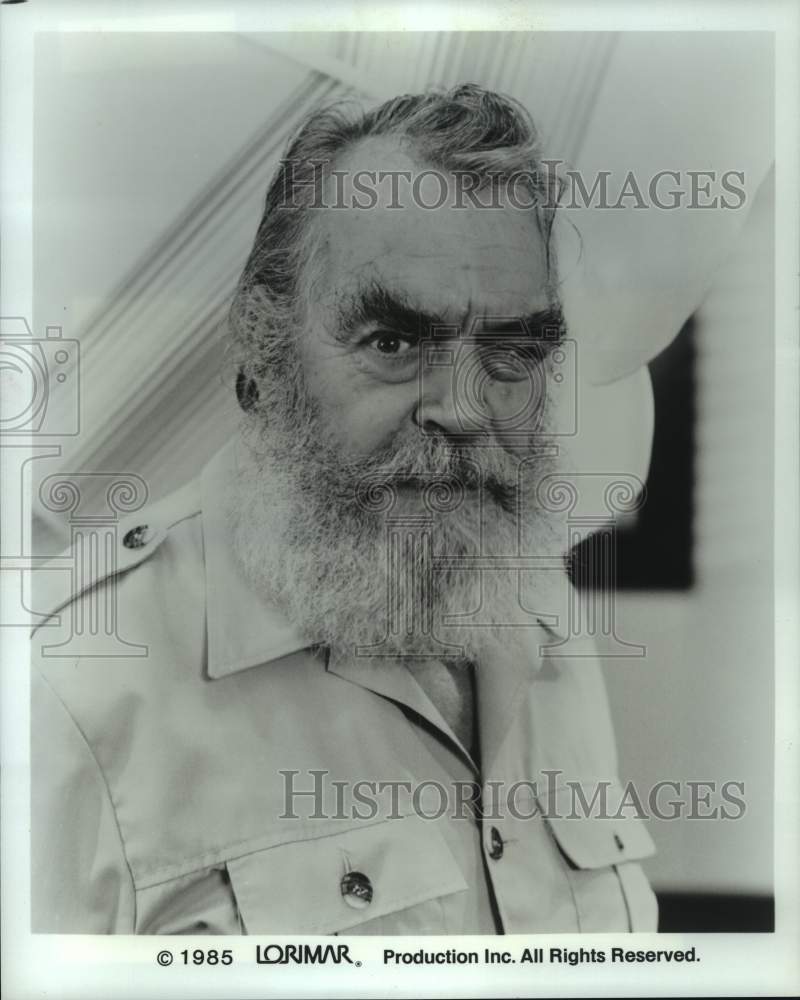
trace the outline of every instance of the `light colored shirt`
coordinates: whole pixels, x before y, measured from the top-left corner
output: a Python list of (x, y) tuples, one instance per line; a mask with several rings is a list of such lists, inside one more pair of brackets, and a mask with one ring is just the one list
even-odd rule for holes
[[(477, 668), (476, 700), (481, 770), (404, 663), (376, 657), (333, 656), (306, 643), (289, 622), (248, 585), (235, 562), (222, 493), (234, 472), (235, 450), (226, 447), (196, 481), (119, 526), (115, 570), (64, 588), (64, 570), (37, 572), (35, 607), (58, 616), (35, 630), (32, 706), (33, 931), (99, 933), (180, 933), (433, 934), (655, 930), (656, 901), (638, 862), (655, 850), (644, 824), (631, 815), (575, 817), (574, 783), (578, 783), (588, 802), (601, 785), (613, 803), (619, 789), (613, 734), (599, 663), (592, 656), (556, 657), (558, 632), (541, 624), (529, 629), (529, 657), (499, 656)], [(115, 606), (120, 640), (107, 642), (90, 625)], [(481, 790), (484, 820), (457, 808), (459, 782), (462, 803)], [(445, 809), (438, 786), (452, 797)]]

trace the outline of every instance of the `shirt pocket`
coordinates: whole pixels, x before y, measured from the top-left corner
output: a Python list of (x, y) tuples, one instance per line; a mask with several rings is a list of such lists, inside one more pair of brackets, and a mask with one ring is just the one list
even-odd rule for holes
[(244, 932), (250, 934), (425, 934), (448, 933), (443, 898), (468, 889), (463, 873), (435, 823), (416, 816), (407, 816), (316, 838), (282, 844), (229, 861), (227, 867)]
[(608, 932), (617, 931), (650, 932), (657, 930), (658, 910), (656, 898), (642, 869), (638, 862), (654, 854), (655, 846), (642, 820), (632, 816), (609, 818), (587, 816), (579, 818), (549, 817), (547, 823), (564, 862), (577, 917), (578, 930), (582, 932)]

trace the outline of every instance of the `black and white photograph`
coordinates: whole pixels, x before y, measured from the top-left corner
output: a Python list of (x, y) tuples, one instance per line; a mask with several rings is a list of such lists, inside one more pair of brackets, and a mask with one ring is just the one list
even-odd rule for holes
[[(424, 21), (401, 8), (360, 24), (299, 5), (274, 17), (250, 4), (240, 19), (201, 7), (95, 24), (90, 15), (36, 20), (4, 72), (6, 120), (24, 121), (25, 171), (3, 135), (2, 454), (3, 467), (2, 636), (14, 677), (4, 676), (5, 874), (4, 935), (18, 939), (10, 996), (107, 996), (470, 995), (718, 995), (795, 992), (797, 911), (797, 257), (797, 93), (780, 102), (789, 47), (797, 83), (797, 13), (776, 2), (763, 23), (673, 20), (536, 19), (535, 11)], [(6, 43), (36, 4), (2, 5)]]

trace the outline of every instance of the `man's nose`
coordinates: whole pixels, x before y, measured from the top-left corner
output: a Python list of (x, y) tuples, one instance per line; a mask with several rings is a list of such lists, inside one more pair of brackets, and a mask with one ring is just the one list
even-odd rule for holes
[(424, 346), (421, 362), (421, 376), (419, 382), (419, 393), (414, 416), (415, 423), (425, 432), (452, 435), (463, 433), (458, 409), (455, 360), (458, 348), (454, 345), (442, 345), (435, 348)]

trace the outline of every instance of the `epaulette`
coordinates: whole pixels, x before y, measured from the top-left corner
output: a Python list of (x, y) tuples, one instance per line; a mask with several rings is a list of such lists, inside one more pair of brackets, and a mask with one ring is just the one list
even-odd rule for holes
[(126, 573), (151, 558), (163, 543), (172, 527), (201, 510), (199, 480), (193, 480), (176, 491), (115, 523), (115, 550), (113, 559), (107, 559), (101, 566), (93, 560), (81, 560), (80, 572), (77, 565), (78, 555), (73, 545), (58, 556), (34, 567), (31, 599), (36, 620), (31, 631), (31, 637), (42, 626), (84, 593), (109, 579)]

